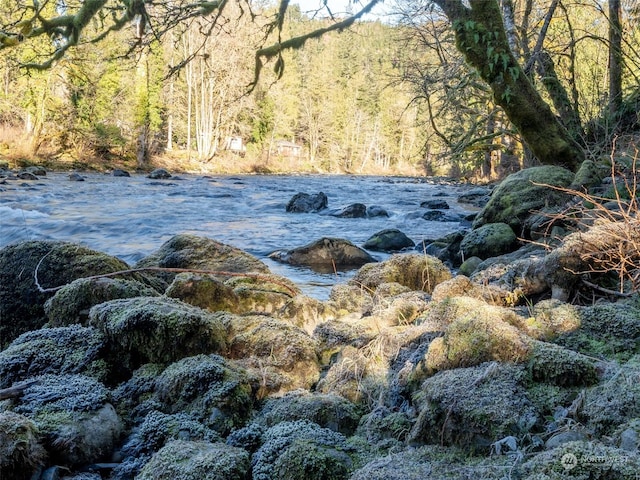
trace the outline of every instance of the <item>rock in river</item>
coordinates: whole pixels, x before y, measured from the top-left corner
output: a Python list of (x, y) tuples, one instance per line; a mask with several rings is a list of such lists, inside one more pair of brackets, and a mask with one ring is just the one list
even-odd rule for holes
[(306, 245), (289, 250), (276, 251), (271, 254), (270, 258), (283, 263), (287, 263), (292, 265), (307, 266), (320, 271), (331, 271), (334, 269), (345, 269), (358, 267), (368, 263), (376, 262), (376, 259), (361, 248), (357, 247), (347, 240), (334, 238), (324, 237)]

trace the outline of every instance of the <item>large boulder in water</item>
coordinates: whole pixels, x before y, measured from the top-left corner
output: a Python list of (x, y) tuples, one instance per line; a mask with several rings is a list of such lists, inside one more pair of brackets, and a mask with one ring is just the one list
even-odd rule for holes
[[(136, 264), (136, 268), (154, 267), (204, 270), (214, 272), (246, 272), (269, 273), (268, 267), (254, 256), (239, 249), (208, 238), (189, 234), (180, 234), (174, 236), (162, 245), (159, 250), (144, 258)], [(164, 272), (156, 274), (169, 284), (175, 278), (175, 273)], [(219, 276), (224, 277), (224, 273)]]
[(0, 252), (0, 346), (5, 345), (22, 333), (42, 327), (46, 322), (44, 302), (53, 295), (54, 291), (42, 292), (39, 286), (43, 289), (63, 286), (79, 278), (129, 269), (126, 263), (116, 258), (73, 243), (44, 241), (28, 241), (3, 247)]
[(303, 266), (307, 266), (319, 271), (331, 272), (335, 269), (341, 269), (356, 268), (368, 263), (376, 262), (377, 260), (364, 250), (356, 246), (347, 240), (335, 238), (325, 237), (303, 246), (289, 250), (273, 252), (269, 257), (275, 260), (293, 265)]
[(314, 213), (327, 208), (328, 204), (328, 197), (322, 192), (312, 195), (301, 192), (293, 196), (288, 203), (286, 207), (286, 212), (301, 213)]
[(415, 243), (402, 232), (397, 229), (385, 229), (373, 235), (364, 243), (363, 248), (376, 251), (390, 252), (402, 250), (406, 248), (411, 248), (415, 246)]
[(524, 222), (531, 213), (546, 207), (564, 205), (570, 197), (567, 193), (552, 187), (566, 188), (571, 184), (575, 174), (559, 166), (541, 166), (522, 170), (507, 177), (493, 192), (489, 201), (473, 222), (474, 229), (486, 224), (495, 223), (507, 223), (520, 237), (529, 238), (528, 232), (523, 232)]

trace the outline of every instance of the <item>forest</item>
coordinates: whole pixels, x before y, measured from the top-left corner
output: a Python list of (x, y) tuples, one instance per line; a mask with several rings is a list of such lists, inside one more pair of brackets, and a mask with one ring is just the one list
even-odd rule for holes
[(58, 168), (107, 170), (116, 166), (146, 170), (158, 164), (172, 169), (205, 172), (307, 172), (447, 175), (467, 179), (495, 179), (535, 163), (564, 165), (574, 169), (582, 160), (610, 155), (614, 140), (632, 142), (639, 125), (640, 85), (640, 9), (633, 0), (470, 0), (399, 0), (385, 5), (385, 15), (364, 15), (376, 2), (350, 5), (348, 13), (333, 13), (325, 3), (310, 11), (289, 3), (152, 1), (130, 0), (23, 0), (3, 3), (0, 36), (0, 158), (13, 167), (43, 162)]

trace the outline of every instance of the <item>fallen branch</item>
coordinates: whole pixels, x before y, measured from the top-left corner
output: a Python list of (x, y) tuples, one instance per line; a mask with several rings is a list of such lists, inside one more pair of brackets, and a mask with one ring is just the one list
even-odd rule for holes
[[(150, 271), (158, 272), (181, 273), (191, 273), (211, 275), (224, 276), (246, 277), (261, 280), (265, 280), (280, 286), (287, 290), (292, 297), (298, 295), (298, 291), (283, 282), (275, 280), (267, 275), (262, 274), (219, 271), (179, 268), (153, 267), (143, 267), (125, 270), (79, 278), (80, 279), (91, 280), (135, 273)], [(43, 288), (38, 281), (38, 271), (41, 264), (48, 254), (40, 259), (34, 271), (34, 282), (40, 293), (46, 293), (55, 292), (63, 288), (67, 284), (55, 287)]]
[(39, 380), (30, 380), (8, 388), (4, 389), (0, 389), (0, 400), (3, 400), (11, 398), (15, 398), (21, 396), (24, 391), (25, 390), (32, 385), (39, 383)]

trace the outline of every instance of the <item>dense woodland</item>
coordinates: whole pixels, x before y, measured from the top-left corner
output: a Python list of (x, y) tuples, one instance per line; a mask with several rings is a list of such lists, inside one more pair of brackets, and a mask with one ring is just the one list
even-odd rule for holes
[(218, 5), (213, 2), (61, 1), (9, 2), (0, 7), (5, 24), (0, 32), (2, 90), (0, 94), (0, 154), (13, 166), (42, 160), (73, 168), (111, 168), (115, 165), (144, 168), (159, 164), (198, 171), (300, 171), (370, 173), (421, 173), (491, 179), (536, 162), (565, 164), (573, 169), (582, 159), (609, 154), (616, 136), (631, 134), (638, 128), (640, 59), (640, 10), (633, 0), (535, 0), (471, 1), (471, 9), (458, 0), (402, 0), (386, 5), (384, 17), (366, 16), (351, 26), (349, 14), (331, 14), (326, 8), (308, 13), (296, 5), (259, 5), (242, 2)]

